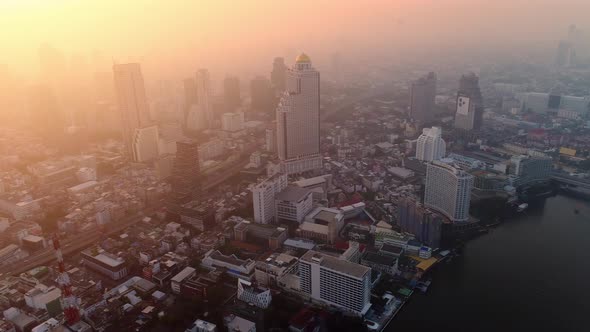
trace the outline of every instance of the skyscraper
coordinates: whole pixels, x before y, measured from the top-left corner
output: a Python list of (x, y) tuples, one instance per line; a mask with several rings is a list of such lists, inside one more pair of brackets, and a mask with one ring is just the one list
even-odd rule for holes
[(410, 113), (410, 117), (416, 121), (423, 123), (426, 123), (432, 120), (434, 116), (437, 78), (435, 72), (430, 72), (429, 74), (412, 83), (411, 88)]
[(288, 180), (286, 175), (281, 173), (277, 173), (257, 185), (252, 189), (253, 197), (254, 221), (258, 223), (265, 224), (272, 223), (275, 218), (275, 196), (288, 186)]
[(475, 128), (476, 110), (476, 106), (474, 102), (466, 95), (460, 92), (457, 97), (456, 109), (454, 126), (457, 128), (467, 130), (472, 130)]
[(224, 79), (224, 98), (225, 110), (228, 112), (233, 112), (239, 107), (241, 103), (240, 90), (240, 82), (238, 77), (229, 76)]
[(173, 196), (176, 203), (184, 203), (189, 201), (193, 198), (193, 194), (199, 190), (200, 190), (199, 185), (200, 167), (199, 160), (199, 145), (196, 141), (190, 140), (185, 140), (176, 142), (177, 150), (172, 172), (172, 186)]
[(257, 112), (263, 112), (261, 113), (271, 112), (273, 108), (274, 98), (272, 89), (270, 81), (266, 77), (258, 76), (253, 79), (250, 84), (251, 102), (251, 107), (252, 111)]
[(437, 248), (440, 246), (442, 229), (442, 225), (445, 218), (441, 214), (426, 208), (415, 199), (407, 197), (401, 197), (398, 202), (398, 224), (402, 231), (416, 235), (416, 239), (433, 248)]
[(473, 176), (451, 165), (452, 160), (447, 160), (443, 159), (442, 161), (434, 161), (427, 165), (427, 171), (424, 201), (424, 205), (443, 214), (453, 222), (466, 222), (469, 218), (469, 210), (471, 190), (473, 183)]
[(458, 95), (469, 97), (470, 102), (473, 106), (474, 114), (473, 125), (473, 129), (480, 129), (482, 124), (483, 118), (483, 98), (480, 89), (479, 84), (479, 80), (478, 76), (473, 73), (462, 75), (459, 84), (459, 90)]
[(568, 41), (561, 40), (558, 45), (557, 50), (555, 64), (561, 67), (569, 67), (575, 65), (576, 55), (575, 47), (572, 42)]
[(306, 54), (301, 54), (297, 58), (293, 67), (289, 69), (287, 73), (286, 90), (282, 96), (276, 112), (277, 130), (277, 147), (279, 156), (284, 171), (289, 174), (294, 174), (321, 168), (322, 162), (320, 154), (319, 91), (320, 75), (312, 66), (310, 58)]
[(140, 65), (136, 63), (113, 65), (114, 79), (118, 102), (119, 109), (122, 121), (123, 139), (126, 148), (127, 154), (133, 161), (141, 162), (153, 157), (155, 152), (155, 156), (157, 156), (158, 144), (158, 130), (150, 118), (143, 77), (141, 70)]
[(198, 94), (196, 82), (195, 78), (188, 78), (183, 80), (184, 94), (184, 118), (185, 124), (184, 122), (185, 127), (189, 128), (190, 127), (188, 123), (189, 114), (194, 105), (195, 106), (198, 105)]
[(422, 133), (417, 140), (416, 154), (416, 158), (423, 161), (429, 161), (438, 160), (444, 157), (446, 153), (446, 144), (442, 137), (442, 131), (440, 127), (424, 128)]
[(55, 137), (59, 134), (63, 134), (66, 124), (65, 118), (59, 108), (57, 99), (51, 86), (44, 84), (40, 84), (28, 88), (27, 95), (27, 103), (29, 123), (33, 126), (33, 130), (40, 133), (45, 137)]
[(196, 80), (198, 99), (198, 104), (199, 110), (206, 125), (206, 128), (212, 128), (214, 124), (214, 117), (212, 103), (212, 90), (209, 72), (207, 69), (198, 69), (196, 76)]
[(286, 78), (287, 67), (284, 62), (284, 58), (280, 57), (276, 57), (273, 62), (273, 68), (271, 74), (271, 82), (273, 87), (277, 92), (281, 93), (285, 90)]

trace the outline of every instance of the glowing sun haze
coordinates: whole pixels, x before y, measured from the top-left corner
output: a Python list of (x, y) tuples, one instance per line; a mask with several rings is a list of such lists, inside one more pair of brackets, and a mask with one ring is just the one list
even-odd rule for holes
[(560, 37), (570, 23), (575, 23), (584, 30), (590, 10), (590, 0), (499, 0), (495, 1), (473, 0), (404, 0), (334, 1), (194, 0), (0, 0), (0, 38), (3, 46), (0, 55), (0, 64), (5, 64), (17, 72), (35, 76), (38, 71), (37, 48), (43, 43), (48, 43), (68, 54), (89, 54), (94, 50), (99, 50), (108, 58), (125, 61), (131, 58), (156, 63), (162, 71), (177, 73), (199, 67), (205, 67), (228, 71), (242, 71), (269, 65), (274, 55), (286, 55), (285, 50), (304, 50), (318, 58), (334, 51), (362, 54), (389, 51), (394, 52), (403, 47), (425, 49), (439, 45), (457, 45), (474, 48), (513, 42), (547, 40), (552, 42)]

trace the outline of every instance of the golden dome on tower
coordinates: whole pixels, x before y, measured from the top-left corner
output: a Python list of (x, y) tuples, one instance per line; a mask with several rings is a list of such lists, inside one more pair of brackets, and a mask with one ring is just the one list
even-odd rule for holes
[(301, 53), (296, 59), (296, 63), (310, 63), (311, 61), (310, 57), (305, 54), (306, 53)]

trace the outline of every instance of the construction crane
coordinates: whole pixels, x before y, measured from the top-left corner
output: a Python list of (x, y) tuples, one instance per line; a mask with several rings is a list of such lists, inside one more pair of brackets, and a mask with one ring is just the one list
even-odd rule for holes
[(65, 263), (64, 263), (58, 234), (56, 233), (53, 237), (53, 246), (55, 250), (58, 264), (59, 273), (57, 281), (62, 291), (65, 319), (67, 324), (71, 326), (80, 321), (80, 312), (77, 298), (73, 293), (69, 275), (65, 270)]

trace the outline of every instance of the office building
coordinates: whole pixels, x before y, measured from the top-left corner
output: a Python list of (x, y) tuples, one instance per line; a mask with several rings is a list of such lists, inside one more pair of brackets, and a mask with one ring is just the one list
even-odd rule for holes
[(155, 125), (147, 127), (141, 128), (136, 128), (134, 132), (132, 144), (133, 152), (133, 160), (137, 162), (144, 162), (156, 160), (159, 156), (159, 140), (158, 127)]
[(255, 306), (263, 309), (267, 309), (270, 305), (272, 300), (270, 289), (266, 288), (261, 288), (252, 283), (252, 282), (241, 279), (238, 279), (237, 292), (237, 298), (247, 303), (251, 304)]
[(266, 78), (262, 76), (256, 76), (250, 83), (251, 109), (253, 112), (268, 113), (272, 112), (274, 106), (275, 100), (273, 91), (271, 85), (270, 81)]
[(536, 113), (541, 113), (566, 111), (573, 112), (579, 115), (578, 116), (583, 118), (587, 116), (590, 109), (590, 96), (581, 97), (556, 94), (545, 93), (527, 92), (519, 95), (519, 99), (522, 105), (522, 109)]
[(144, 161), (158, 155), (158, 139), (157, 128), (151, 120), (148, 106), (143, 77), (141, 70), (140, 65), (136, 63), (113, 65), (114, 79), (118, 102), (119, 109), (122, 121), (123, 139), (128, 157), (135, 161)]
[(475, 103), (472, 102), (471, 98), (466, 95), (459, 93), (457, 97), (457, 100), (454, 126), (457, 128), (467, 130), (474, 130), (475, 126), (476, 108)]
[(172, 189), (175, 202), (180, 203), (185, 203), (189, 201), (193, 198), (193, 193), (200, 191), (199, 184), (200, 171), (199, 156), (199, 145), (196, 141), (188, 140), (184, 140), (176, 143), (177, 147), (176, 157), (174, 161), (172, 172)]
[(573, 43), (569, 41), (562, 40), (559, 41), (556, 53), (555, 64), (560, 67), (570, 67), (575, 65), (576, 61), (576, 52), (575, 47)]
[(371, 268), (365, 266), (340, 259), (314, 251), (310, 250), (300, 258), (299, 264), (300, 282), (300, 287), (302, 292), (310, 295), (312, 299), (337, 307), (356, 315), (361, 316), (365, 314), (371, 306), (370, 297)]
[(419, 136), (417, 140), (416, 153), (416, 159), (423, 161), (429, 161), (438, 160), (444, 157), (446, 153), (446, 144), (442, 137), (442, 131), (440, 127), (424, 128), (423, 133)]
[(234, 132), (239, 131), (243, 129), (244, 117), (244, 113), (242, 112), (235, 112), (231, 113), (224, 113), (222, 117), (222, 130), (225, 131), (230, 132)]
[(81, 252), (81, 256), (85, 266), (94, 270), (114, 280), (118, 280), (124, 278), (128, 273), (127, 265), (124, 259), (106, 252), (101, 249), (91, 248)]
[(274, 225), (252, 223), (246, 220), (244, 220), (234, 227), (234, 238), (238, 241), (253, 243), (263, 248), (268, 248), (272, 250), (275, 250), (281, 247), (284, 242), (287, 238), (287, 232), (286, 228), (274, 226)]
[(282, 173), (277, 173), (258, 184), (252, 189), (253, 195), (254, 221), (263, 224), (273, 223), (275, 219), (275, 196), (280, 192), (287, 187), (288, 184), (287, 175)]
[(510, 159), (510, 166), (509, 173), (517, 177), (515, 182), (516, 186), (520, 186), (530, 184), (536, 182), (540, 182), (549, 180), (552, 170), (552, 159), (545, 157), (533, 157), (525, 155), (520, 155), (514, 156)]
[(345, 217), (343, 211), (338, 209), (323, 207), (317, 207), (305, 217), (305, 219), (299, 226), (296, 232), (296, 235), (302, 238), (308, 239), (324, 243), (333, 244), (337, 241), (339, 233), (344, 225), (344, 219)]
[(227, 269), (227, 274), (235, 278), (239, 278), (249, 280), (253, 277), (256, 262), (250, 259), (243, 260), (234, 255), (225, 255), (219, 251), (212, 249), (205, 254), (201, 262), (202, 266), (209, 269), (216, 268)]
[(190, 267), (185, 267), (184, 269), (174, 276), (171, 280), (171, 287), (172, 291), (176, 294), (180, 294), (181, 292), (181, 285), (183, 281), (191, 278), (196, 275), (196, 271), (194, 268)]
[(54, 90), (50, 85), (44, 84), (39, 84), (27, 88), (27, 109), (29, 122), (36, 132), (48, 137), (63, 134), (66, 126), (66, 117), (60, 110), (59, 103)]
[(198, 99), (197, 104), (202, 117), (200, 117), (204, 122), (205, 128), (212, 128), (214, 124), (213, 104), (213, 99), (211, 82), (209, 72), (207, 69), (199, 69), (196, 74), (196, 80)]
[(413, 234), (417, 240), (432, 248), (439, 248), (441, 239), (442, 225), (445, 218), (440, 214), (435, 211), (425, 208), (420, 202), (413, 198), (403, 197), (398, 202), (398, 224), (402, 232)]
[(467, 222), (469, 219), (469, 209), (471, 194), (471, 190), (473, 183), (473, 176), (461, 170), (450, 164), (453, 160), (444, 159), (441, 161), (434, 161), (427, 165), (427, 170), (424, 203), (425, 206), (441, 213), (454, 222)]
[(197, 319), (192, 325), (192, 326), (186, 329), (185, 332), (217, 332), (218, 330), (216, 324), (211, 323), (200, 319)]
[(240, 82), (238, 77), (230, 76), (225, 78), (223, 84), (224, 88), (223, 93), (224, 91), (224, 98), (225, 110), (228, 112), (233, 112), (241, 105), (240, 86)]
[(282, 96), (276, 112), (277, 128), (277, 147), (283, 170), (288, 174), (295, 174), (322, 168), (322, 160), (320, 154), (319, 93), (320, 75), (312, 66), (310, 58), (304, 54), (297, 56), (296, 63), (287, 72), (286, 90)]
[[(459, 82), (459, 91), (458, 96), (461, 95), (469, 98), (469, 103), (473, 108), (473, 125), (471, 129), (480, 129), (482, 124), (483, 118), (483, 98), (481, 94), (481, 90), (479, 88), (479, 77), (473, 73), (470, 73), (462, 76)], [(457, 96), (457, 101), (459, 98)]]
[(273, 62), (273, 68), (271, 74), (271, 80), (272, 86), (277, 92), (281, 93), (285, 90), (287, 66), (285, 65), (284, 58), (280, 57), (276, 57)]
[(275, 210), (276, 216), (275, 220), (280, 223), (287, 221), (296, 222), (297, 224), (301, 223), (306, 215), (311, 211), (313, 202), (312, 194), (311, 190), (295, 186), (288, 186), (275, 196)]
[(275, 153), (276, 151), (276, 132), (274, 128), (267, 128), (265, 134), (265, 148), (267, 152)]
[(184, 114), (183, 118), (185, 127), (188, 127), (188, 122), (187, 124), (189, 113), (192, 107), (198, 105), (198, 96), (196, 80), (193, 78), (188, 78), (183, 80), (184, 98)]
[(429, 74), (412, 83), (411, 88), (410, 113), (410, 117), (416, 121), (423, 123), (426, 123), (432, 121), (434, 117), (435, 106), (436, 88), (437, 78), (435, 72), (430, 72)]

